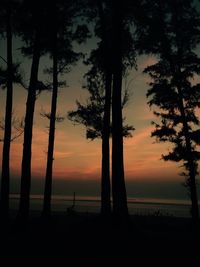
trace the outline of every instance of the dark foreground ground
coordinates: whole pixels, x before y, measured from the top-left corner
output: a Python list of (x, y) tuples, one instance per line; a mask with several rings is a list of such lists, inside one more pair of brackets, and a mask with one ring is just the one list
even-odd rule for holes
[(199, 266), (200, 258), (200, 224), (195, 227), (191, 224), (191, 219), (159, 216), (131, 216), (129, 223), (118, 223), (113, 219), (107, 221), (103, 221), (98, 214), (79, 214), (81, 213), (68, 214), (54, 213), (50, 219), (45, 220), (38, 216), (34, 216), (26, 225), (22, 225), (13, 219), (5, 226), (1, 226), (1, 237), (0, 258), (1, 262), (5, 257), (6, 263), (0, 266), (12, 266), (13, 262), (17, 266), (39, 266), (43, 265), (60, 266), (106, 266), (110, 265), (125, 266), (141, 266), (146, 263), (144, 266), (174, 266), (175, 260), (178, 262), (177, 266), (181, 266), (183, 262), (189, 266)]

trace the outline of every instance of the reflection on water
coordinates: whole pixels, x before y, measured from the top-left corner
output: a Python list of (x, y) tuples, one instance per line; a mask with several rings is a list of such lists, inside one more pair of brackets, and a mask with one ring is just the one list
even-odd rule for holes
[[(166, 199), (141, 198), (140, 198), (128, 198), (128, 205), (130, 214), (144, 215), (166, 215), (178, 217), (190, 217), (190, 202), (186, 200)], [(75, 210), (82, 212), (100, 212), (100, 197), (90, 196), (76, 196), (75, 205)], [(66, 196), (54, 195), (52, 198), (52, 211), (60, 211), (65, 212), (73, 203), (73, 196)], [(30, 209), (34, 211), (38, 211), (42, 210), (42, 206), (43, 198), (41, 195), (31, 195)], [(12, 194), (10, 197), (10, 205), (11, 209), (16, 210), (18, 209), (19, 201), (19, 195)]]

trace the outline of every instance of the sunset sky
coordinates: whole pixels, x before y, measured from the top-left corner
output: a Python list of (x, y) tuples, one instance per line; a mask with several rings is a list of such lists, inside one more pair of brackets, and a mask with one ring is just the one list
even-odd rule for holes
[[(177, 187), (174, 192), (181, 189), (186, 196), (186, 190), (180, 185), (184, 178), (179, 176), (181, 170), (177, 164), (160, 160), (162, 154), (165, 154), (170, 147), (170, 144), (156, 143), (154, 139), (150, 137), (153, 129), (151, 121), (155, 119), (152, 110), (150, 110), (147, 104), (146, 94), (148, 87), (149, 76), (142, 74), (144, 67), (154, 63), (156, 59), (151, 57), (142, 56), (138, 58), (138, 70), (132, 70), (128, 76), (128, 80), (130, 92), (130, 100), (124, 112), (128, 123), (136, 128), (132, 138), (124, 139), (124, 151), (125, 173), (127, 184), (135, 183), (139, 183), (148, 191), (147, 185), (152, 184), (156, 185), (158, 192), (162, 184), (174, 181)], [(53, 173), (54, 181), (59, 180), (74, 181), (77, 187), (89, 181), (96, 182), (100, 187), (101, 149), (101, 140), (90, 141), (85, 139), (85, 130), (83, 126), (75, 126), (65, 118), (65, 121), (57, 124), (56, 129), (55, 151), (54, 156), (55, 160)], [(44, 181), (46, 161), (46, 156), (48, 136), (48, 120), (40, 116), (41, 110), (50, 111), (51, 92), (43, 92), (38, 97), (35, 110), (33, 140), (32, 151), (32, 176), (34, 185), (34, 179)], [(86, 69), (80, 61), (72, 70), (69, 74), (65, 75), (61, 78), (67, 81), (68, 87), (60, 89), (58, 99), (58, 113), (64, 116), (76, 107), (75, 102), (77, 100), (84, 102), (87, 96), (87, 91), (81, 88), (84, 82), (83, 77)], [(21, 158), (22, 154), (23, 136), (11, 143), (11, 177), (16, 178), (20, 178)], [(24, 116), (27, 93), (24, 89), (17, 85), (14, 85), (14, 116), (19, 117)], [(5, 91), (0, 90), (0, 118), (4, 118), (5, 104)], [(41, 62), (39, 79), (45, 81), (46, 77), (43, 74), (42, 69), (52, 63), (46, 58), (42, 58)], [(27, 80), (29, 76), (31, 60), (23, 59), (22, 69)], [(16, 61), (21, 61), (21, 57), (19, 53), (20, 42), (15, 40), (13, 55)], [(87, 53), (94, 44), (90, 41), (79, 48), (83, 49)], [(5, 57), (5, 51), (3, 42), (0, 43), (0, 55)], [(0, 165), (2, 157), (2, 141), (0, 144)], [(133, 192), (127, 188), (128, 192)], [(3, 133), (1, 130), (1, 138)]]

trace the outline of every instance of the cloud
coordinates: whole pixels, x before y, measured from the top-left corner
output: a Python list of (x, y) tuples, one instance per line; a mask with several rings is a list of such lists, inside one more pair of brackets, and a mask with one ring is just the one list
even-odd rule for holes
[(59, 151), (55, 151), (54, 154), (54, 158), (57, 159), (61, 159), (68, 158), (74, 154), (73, 152), (69, 152)]
[(158, 61), (155, 56), (144, 56), (146, 57), (141, 57), (141, 59), (138, 64), (139, 65), (139, 69), (141, 69), (143, 71), (146, 67), (156, 64)]
[(166, 153), (170, 148), (170, 144), (156, 143), (154, 139), (150, 137), (151, 131), (153, 130), (153, 126), (150, 126), (139, 130), (138, 133), (135, 133), (132, 138), (125, 141), (124, 147), (125, 163), (125, 167), (126, 173), (129, 178), (138, 177), (148, 177), (152, 178), (159, 177), (168, 177), (170, 180), (170, 177), (176, 177), (178, 174), (177, 168), (177, 164), (172, 162), (165, 162), (161, 159), (161, 155)]
[(149, 127), (141, 129), (137, 131), (137, 130), (133, 133), (133, 137), (131, 138), (129, 138), (125, 139), (125, 146), (131, 148), (129, 147), (133, 148), (133, 146), (137, 146), (141, 144), (142, 143), (146, 142), (147, 138), (149, 138), (151, 134), (152, 129), (153, 131), (153, 126), (149, 126)]

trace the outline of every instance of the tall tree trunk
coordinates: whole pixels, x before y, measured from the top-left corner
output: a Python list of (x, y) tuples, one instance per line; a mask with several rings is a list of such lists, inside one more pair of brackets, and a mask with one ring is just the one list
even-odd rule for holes
[(110, 54), (110, 46), (108, 42), (110, 37), (108, 32), (106, 26), (105, 18), (102, 5), (102, 1), (98, 0), (98, 9), (102, 32), (103, 50), (103, 58), (105, 59), (104, 63), (105, 83), (105, 94), (104, 115), (103, 119), (102, 142), (102, 157), (101, 190), (101, 214), (106, 217), (111, 215), (111, 199), (110, 170), (110, 145), (109, 141), (110, 137), (110, 126), (111, 104), (111, 97), (112, 77), (112, 73), (110, 67), (111, 60), (110, 59), (111, 55)]
[(12, 116), (13, 94), (13, 74), (12, 51), (12, 39), (11, 16), (11, 8), (9, 3), (8, 2), (7, 9), (6, 34), (7, 40), (7, 92), (6, 101), (5, 122), (4, 139), (3, 148), (2, 167), (1, 190), (0, 200), (1, 206), (1, 210), (2, 218), (6, 219), (9, 215), (9, 194), (10, 172), (9, 164), (10, 154), (11, 135), (12, 129)]
[(21, 180), (20, 202), (19, 207), (19, 213), (18, 215), (20, 219), (27, 220), (29, 216), (30, 195), (31, 181), (31, 156), (32, 140), (33, 122), (35, 105), (36, 97), (36, 93), (38, 77), (38, 72), (40, 57), (40, 44), (39, 31), (37, 30), (35, 34), (34, 47), (31, 70), (30, 81), (26, 105), (25, 123), (24, 132), (24, 139), (22, 159)]
[(123, 142), (122, 119), (122, 58), (122, 17), (121, 12), (120, 5), (117, 1), (113, 1), (113, 47), (114, 51), (113, 60), (113, 82), (112, 105), (112, 183), (113, 205), (113, 211), (115, 215), (122, 218), (126, 218), (128, 215), (127, 199), (124, 175), (123, 147)]
[(50, 216), (51, 212), (51, 203), (52, 185), (52, 181), (53, 159), (54, 146), (55, 134), (56, 111), (57, 107), (57, 103), (58, 85), (58, 69), (57, 48), (57, 28), (54, 33), (54, 37), (53, 60), (53, 90), (52, 94), (51, 111), (50, 117), (49, 138), (48, 143), (47, 164), (46, 168), (45, 187), (44, 196), (43, 211), (43, 215), (46, 216)]
[(111, 99), (111, 90), (112, 78), (112, 74), (108, 71), (106, 74), (105, 94), (105, 98), (104, 115), (103, 121), (102, 142), (102, 169), (101, 190), (101, 214), (104, 216), (108, 216), (111, 214), (111, 210), (110, 187), (110, 147), (109, 141), (110, 133), (110, 119)]

